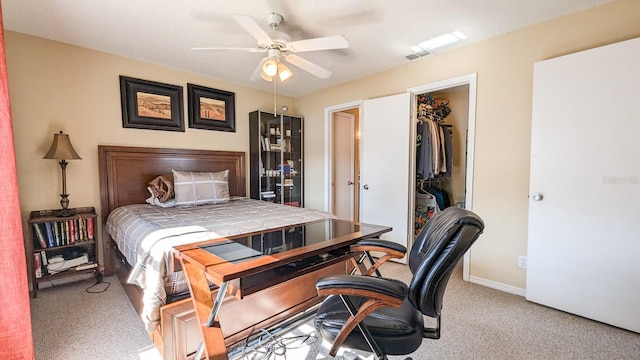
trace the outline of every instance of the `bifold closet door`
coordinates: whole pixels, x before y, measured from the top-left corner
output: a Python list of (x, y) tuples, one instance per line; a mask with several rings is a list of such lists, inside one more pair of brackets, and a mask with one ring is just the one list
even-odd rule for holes
[(526, 296), (528, 300), (640, 333), (640, 317), (638, 307), (640, 303), (640, 237), (638, 230), (640, 207), (640, 92), (640, 38), (535, 63), (534, 76), (529, 213), (528, 260)]
[(360, 222), (387, 226), (391, 226), (393, 230), (382, 235), (382, 239), (389, 240), (407, 246), (409, 237), (409, 197), (414, 195), (409, 189), (411, 171), (410, 166), (411, 129), (410, 98), (409, 92), (396, 95), (364, 101), (361, 123), (360, 216)]

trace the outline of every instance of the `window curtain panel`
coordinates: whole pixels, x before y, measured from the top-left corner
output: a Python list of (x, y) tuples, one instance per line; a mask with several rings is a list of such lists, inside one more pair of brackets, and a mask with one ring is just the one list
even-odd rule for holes
[(19, 203), (15, 156), (6, 64), (4, 33), (1, 4), (0, 5), (0, 170), (0, 214), (0, 250), (2, 254), (0, 265), (0, 320), (0, 359), (34, 359), (33, 341), (31, 328), (30, 303), (29, 299), (24, 242)]

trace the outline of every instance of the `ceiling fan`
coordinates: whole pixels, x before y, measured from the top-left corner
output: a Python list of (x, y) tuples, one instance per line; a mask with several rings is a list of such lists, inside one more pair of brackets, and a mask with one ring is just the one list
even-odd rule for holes
[(283, 19), (281, 15), (275, 12), (269, 12), (266, 17), (271, 29), (265, 32), (252, 17), (240, 14), (235, 15), (234, 19), (257, 40), (257, 47), (250, 48), (230, 47), (205, 47), (191, 48), (196, 50), (242, 51), (251, 53), (260, 52), (266, 52), (267, 56), (261, 59), (251, 78), (252, 82), (260, 77), (270, 82), (277, 73), (282, 82), (292, 76), (292, 72), (284, 65), (283, 60), (322, 79), (328, 78), (332, 73), (328, 70), (295, 54), (302, 52), (348, 48), (348, 42), (344, 37), (339, 35), (292, 41), (289, 35), (276, 29)]

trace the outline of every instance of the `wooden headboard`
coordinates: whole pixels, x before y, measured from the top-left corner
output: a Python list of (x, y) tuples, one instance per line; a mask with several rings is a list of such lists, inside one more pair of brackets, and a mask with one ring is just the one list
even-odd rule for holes
[(246, 196), (245, 152), (153, 148), (116, 146), (108, 146), (98, 145), (100, 191), (102, 236), (105, 268), (105, 275), (110, 275), (112, 271), (111, 263), (112, 259), (111, 245), (104, 228), (105, 221), (112, 210), (118, 207), (131, 204), (143, 204), (150, 195), (147, 189), (149, 181), (162, 174), (171, 174), (171, 169), (187, 171), (212, 172), (229, 169), (229, 190), (231, 196)]

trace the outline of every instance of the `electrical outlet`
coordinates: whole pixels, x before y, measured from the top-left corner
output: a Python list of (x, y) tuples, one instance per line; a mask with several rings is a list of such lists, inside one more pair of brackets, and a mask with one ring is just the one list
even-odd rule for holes
[(526, 269), (527, 267), (527, 257), (525, 256), (519, 256), (518, 261), (518, 267)]

